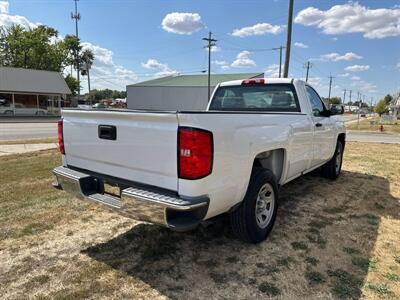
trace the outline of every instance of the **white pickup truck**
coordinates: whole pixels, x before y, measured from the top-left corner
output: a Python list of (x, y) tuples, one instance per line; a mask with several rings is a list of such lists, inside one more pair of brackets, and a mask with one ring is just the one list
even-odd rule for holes
[[(57, 179), (54, 185), (83, 199), (91, 200), (116, 210), (122, 214), (136, 219), (164, 225), (178, 231), (190, 230), (202, 222), (221, 214), (229, 213), (233, 232), (243, 240), (254, 243), (263, 241), (272, 229), (277, 212), (279, 187), (312, 170), (321, 167), (325, 176), (334, 180), (340, 175), (345, 139), (345, 129), (343, 121), (337, 115), (344, 112), (341, 108), (334, 107), (328, 110), (316, 91), (304, 81), (293, 79), (260, 78), (240, 80), (220, 83), (215, 89), (206, 111), (173, 111), (97, 110), (64, 109), (58, 125), (59, 147), (62, 154), (62, 166), (53, 169)], [(109, 185), (117, 187), (117, 193), (108, 192)]]

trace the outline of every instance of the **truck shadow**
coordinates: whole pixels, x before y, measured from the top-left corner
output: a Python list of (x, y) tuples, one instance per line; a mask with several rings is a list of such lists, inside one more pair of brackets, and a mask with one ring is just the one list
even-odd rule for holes
[[(374, 256), (373, 251), (378, 238), (378, 230), (381, 223), (388, 219), (399, 219), (400, 209), (399, 200), (391, 195), (389, 181), (382, 177), (344, 171), (338, 181), (330, 181), (312, 174), (300, 178), (284, 186), (281, 191), (280, 208), (275, 226), (267, 241), (257, 245), (250, 245), (241, 242), (232, 235), (226, 218), (222, 218), (210, 227), (206, 228), (201, 227), (189, 233), (176, 233), (164, 228), (143, 223), (107, 242), (87, 248), (83, 252), (91, 258), (104, 263), (133, 277), (141, 280), (167, 297), (176, 298), (253, 298), (264, 293), (269, 296), (280, 296), (284, 298), (332, 297), (357, 299), (362, 296), (361, 287), (368, 273), (376, 264), (378, 258)], [(385, 247), (395, 247), (389, 243)]]

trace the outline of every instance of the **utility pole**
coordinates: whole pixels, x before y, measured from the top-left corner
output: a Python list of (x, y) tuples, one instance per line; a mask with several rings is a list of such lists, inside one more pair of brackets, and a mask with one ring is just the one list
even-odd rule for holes
[(272, 50), (279, 50), (279, 78), (283, 77), (281, 75), (282, 59), (282, 50), (286, 47), (281, 46), (280, 47), (272, 48)]
[(349, 93), (349, 102), (351, 102), (352, 92), (352, 90), (350, 90)]
[(306, 82), (308, 82), (309, 73), (309, 69), (313, 66), (312, 65), (309, 60), (308, 62), (307, 60), (307, 63), (303, 65), (303, 68), (306, 68)]
[[(79, 21), (81, 17), (79, 11), (78, 13), (77, 2), (80, 0), (73, 0), (75, 3), (75, 13), (71, 12), (71, 19), (75, 19), (75, 25), (76, 33), (76, 37), (79, 38), (78, 29), (78, 21)], [(79, 52), (77, 51), (76, 50), (75, 57), (76, 62), (77, 78), (79, 86), (78, 93), (78, 101), (80, 98), (80, 73), (79, 58), (78, 60)]]
[(294, 0), (289, 0), (288, 20), (287, 33), (286, 47), (285, 60), (284, 69), (284, 73), (283, 77), (287, 78), (288, 77), (289, 69), (290, 53), (291, 47), (292, 24), (293, 20), (293, 4)]
[(211, 93), (211, 88), (210, 84), (211, 84), (210, 80), (211, 70), (211, 51), (212, 47), (216, 45), (217, 40), (216, 39), (212, 39), (212, 32), (209, 32), (208, 38), (203, 38), (202, 40), (209, 42), (207, 43), (209, 44), (204, 47), (208, 48), (208, 97), (207, 101), (211, 100), (210, 99)]
[(343, 104), (345, 104), (346, 90), (347, 89), (342, 90), (344, 91), (343, 102)]
[(329, 83), (329, 87), (328, 100), (328, 104), (330, 105), (331, 92), (332, 80), (334, 78), (330, 73), (330, 76), (328, 78), (330, 79)]
[(357, 130), (359, 127), (360, 111), (362, 104), (361, 96), (362, 96), (360, 92), (357, 92), (358, 108), (359, 106), (358, 111), (357, 126)]
[(371, 96), (370, 101), (370, 116), (372, 116), (372, 111), (373, 113), (372, 108), (373, 96), (372, 98)]

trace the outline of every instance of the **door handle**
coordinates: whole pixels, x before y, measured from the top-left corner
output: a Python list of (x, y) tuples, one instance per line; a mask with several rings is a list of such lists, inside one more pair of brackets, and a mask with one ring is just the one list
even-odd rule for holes
[(117, 133), (116, 126), (108, 125), (99, 125), (98, 128), (98, 136), (100, 139), (115, 140), (116, 140), (117, 136)]
[(322, 127), (322, 124), (320, 123), (316, 123), (315, 126), (318, 127)]

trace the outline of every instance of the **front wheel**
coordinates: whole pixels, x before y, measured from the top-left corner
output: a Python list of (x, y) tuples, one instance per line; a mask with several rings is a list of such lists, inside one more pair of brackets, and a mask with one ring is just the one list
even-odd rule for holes
[(331, 160), (329, 161), (324, 165), (323, 164), (322, 170), (324, 177), (331, 179), (337, 179), (340, 174), (342, 165), (343, 154), (343, 150), (344, 150), (342, 142), (338, 139), (336, 147), (335, 152)]
[(278, 186), (274, 175), (271, 171), (263, 169), (258, 169), (253, 172), (245, 197), (239, 207), (231, 213), (230, 217), (232, 230), (239, 238), (247, 242), (254, 243), (258, 243), (266, 239), (273, 227), (277, 213), (278, 201)]

